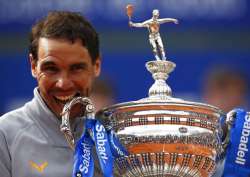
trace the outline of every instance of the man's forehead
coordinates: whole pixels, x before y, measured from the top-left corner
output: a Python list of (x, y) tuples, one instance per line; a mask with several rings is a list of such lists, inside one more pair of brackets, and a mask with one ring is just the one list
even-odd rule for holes
[(40, 66), (44, 67), (49, 66), (65, 66), (69, 67), (76, 66), (81, 66), (79, 65), (83, 66), (87, 65), (86, 61), (84, 60), (80, 60), (72, 61), (72, 60), (65, 62), (65, 59), (63, 62), (61, 59), (53, 57), (49, 57), (45, 58), (41, 60), (40, 61)]
[(74, 41), (62, 38), (50, 38), (40, 37), (38, 43), (39, 47), (44, 47), (53, 46), (57, 47), (55, 46), (64, 46), (62, 45), (72, 46), (72, 47), (76, 45), (78, 45), (85, 48), (81, 39), (78, 39), (74, 40)]
[(74, 55), (76, 55), (82, 53), (89, 53), (88, 49), (83, 45), (80, 39), (72, 43), (73, 42), (68, 40), (62, 39), (55, 39), (45, 38), (41, 38), (39, 39), (38, 48), (38, 54), (46, 53), (47, 54), (64, 54), (68, 53)]

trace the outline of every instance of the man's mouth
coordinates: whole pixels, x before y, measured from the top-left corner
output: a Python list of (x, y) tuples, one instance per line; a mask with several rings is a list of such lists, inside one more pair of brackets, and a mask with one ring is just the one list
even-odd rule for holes
[(71, 95), (65, 96), (53, 96), (56, 102), (64, 105), (68, 102), (70, 101), (75, 97), (80, 96), (80, 93), (76, 93)]

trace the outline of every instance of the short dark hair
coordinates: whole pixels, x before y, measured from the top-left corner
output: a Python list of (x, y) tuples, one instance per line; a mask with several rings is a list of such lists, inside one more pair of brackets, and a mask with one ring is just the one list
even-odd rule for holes
[(70, 40), (73, 44), (79, 38), (82, 42), (83, 46), (87, 48), (92, 59), (93, 64), (99, 56), (99, 38), (97, 33), (89, 21), (84, 18), (80, 13), (63, 11), (53, 11), (48, 13), (48, 15), (36, 23), (32, 28), (30, 35), (29, 47), (29, 51), (33, 56), (34, 60), (37, 61), (38, 59), (38, 42), (41, 37), (50, 38), (54, 38)]

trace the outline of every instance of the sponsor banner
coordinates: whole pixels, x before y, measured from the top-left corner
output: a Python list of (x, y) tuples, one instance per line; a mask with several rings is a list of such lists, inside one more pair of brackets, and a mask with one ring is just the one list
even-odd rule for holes
[(250, 176), (250, 156), (249, 149), (250, 145), (249, 141), (250, 131), (250, 116), (247, 112), (242, 109), (235, 109), (236, 113), (236, 118), (234, 123), (231, 129), (230, 136), (230, 143), (227, 149), (225, 167), (223, 176), (226, 177), (245, 177)]
[(77, 143), (75, 148), (74, 163), (74, 167), (72, 177), (92, 177), (94, 173), (94, 164), (92, 150), (93, 146), (95, 146), (97, 155), (98, 157), (100, 166), (104, 177), (113, 177), (113, 163), (114, 159), (128, 154), (124, 147), (120, 143), (111, 130), (107, 132), (104, 127), (98, 120), (94, 119), (86, 119), (85, 124), (85, 132)]
[(112, 130), (110, 131), (108, 131), (108, 135), (109, 141), (111, 145), (111, 147), (110, 145), (112, 153), (115, 158), (118, 158), (122, 156), (127, 156), (129, 154), (127, 150), (123, 147), (116, 136)]
[(90, 136), (86, 131), (84, 134), (78, 142), (77, 142), (75, 150), (74, 159), (74, 164), (72, 177), (92, 177), (94, 173), (94, 165), (92, 153), (92, 148), (94, 144)]
[(113, 157), (110, 148), (110, 144), (108, 140), (108, 136), (106, 131), (103, 125), (98, 121), (96, 121), (95, 126), (92, 127), (93, 136), (95, 143), (96, 150), (101, 168), (103, 173), (104, 177), (113, 177)]

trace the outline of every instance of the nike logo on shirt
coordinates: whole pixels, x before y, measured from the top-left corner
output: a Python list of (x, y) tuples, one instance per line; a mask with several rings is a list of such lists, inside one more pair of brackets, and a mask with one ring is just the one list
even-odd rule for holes
[(48, 166), (48, 162), (46, 161), (39, 165), (36, 163), (32, 161), (28, 162), (30, 163), (31, 168), (36, 169), (38, 172), (43, 173), (44, 169)]

